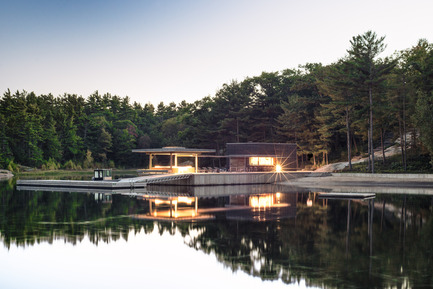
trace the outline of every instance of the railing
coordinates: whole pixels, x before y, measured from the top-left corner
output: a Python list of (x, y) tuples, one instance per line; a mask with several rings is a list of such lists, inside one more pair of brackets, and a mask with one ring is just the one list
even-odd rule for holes
[(139, 176), (147, 175), (158, 174), (168, 174), (169, 172), (169, 170), (155, 169), (138, 169), (137, 172)]

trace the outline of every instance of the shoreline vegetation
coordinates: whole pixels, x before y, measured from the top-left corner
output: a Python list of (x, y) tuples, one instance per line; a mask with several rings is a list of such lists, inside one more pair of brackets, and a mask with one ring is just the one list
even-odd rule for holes
[[(308, 63), (297, 68), (273, 72), (264, 72), (260, 75), (224, 84), (213, 96), (207, 96), (192, 103), (185, 102), (153, 105), (131, 102), (129, 98), (95, 92), (86, 98), (75, 94), (53, 95), (37, 95), (33, 92), (7, 90), (0, 97), (0, 168), (19, 173), (22, 166), (48, 171), (63, 169), (74, 171), (102, 168), (148, 167), (148, 159), (131, 153), (131, 149), (176, 146), (215, 149), (218, 155), (225, 155), (225, 143), (249, 142), (296, 143), (298, 147), (298, 168), (305, 170), (315, 170), (330, 163), (348, 162), (347, 170), (365, 172), (432, 172), (433, 158), (433, 56), (433, 44), (421, 39), (411, 47), (384, 58), (379, 57), (386, 47), (385, 38), (370, 31), (354, 37), (348, 44), (347, 53), (331, 64)], [(399, 155), (392, 157), (385, 156), (385, 148), (395, 145), (399, 146)], [(226, 166), (223, 160), (204, 160), (203, 166)], [(368, 158), (364, 164), (352, 165), (352, 158)]]
[[(91, 180), (93, 176), (93, 169), (69, 170), (60, 169), (58, 170), (47, 170), (33, 169), (33, 170), (16, 173), (15, 177), (23, 179), (30, 178), (73, 178), (80, 178), (88, 180)], [(123, 177), (121, 178), (128, 177), (132, 177), (137, 176), (137, 169), (113, 169), (113, 177), (116, 178)]]

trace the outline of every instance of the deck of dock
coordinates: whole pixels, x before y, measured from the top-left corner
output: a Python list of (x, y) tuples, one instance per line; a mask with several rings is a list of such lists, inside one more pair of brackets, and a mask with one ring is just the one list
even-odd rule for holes
[(152, 185), (165, 186), (217, 186), (240, 185), (248, 185), (271, 184), (282, 182), (295, 178), (304, 176), (306, 173), (287, 172), (281, 173), (259, 172), (253, 173), (208, 173), (186, 174), (174, 174), (154, 175), (106, 181), (93, 181), (71, 180), (17, 180), (18, 189), (33, 188), (51, 188), (55, 187), (60, 188), (89, 189), (111, 190), (136, 189), (145, 188)]

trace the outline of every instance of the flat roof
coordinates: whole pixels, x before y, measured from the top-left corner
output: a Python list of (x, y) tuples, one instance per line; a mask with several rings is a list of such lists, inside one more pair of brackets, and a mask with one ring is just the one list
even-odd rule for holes
[(228, 155), (224, 157), (231, 158), (241, 158), (258, 157), (267, 157), (278, 158), (282, 158), (286, 159), (288, 157), (286, 156), (279, 156), (275, 154), (257, 154), (251, 153), (253, 154), (244, 154)]
[(226, 155), (233, 157), (247, 157), (251, 156), (272, 157), (286, 157), (292, 155), (296, 156), (297, 145), (293, 143), (263, 143), (248, 142), (244, 143), (226, 143)]
[(227, 143), (225, 144), (236, 145), (268, 145), (298, 145), (295, 143), (278, 143), (260, 142), (238, 142), (236, 143)]
[(210, 153), (214, 153), (217, 151), (214, 149), (199, 149), (189, 148), (174, 146), (170, 146), (166, 147), (149, 149), (133, 149), (132, 152), (140, 153), (157, 154), (195, 154)]

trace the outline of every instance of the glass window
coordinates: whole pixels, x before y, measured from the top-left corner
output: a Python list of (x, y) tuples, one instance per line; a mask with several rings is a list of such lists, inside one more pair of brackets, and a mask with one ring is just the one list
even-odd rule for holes
[(250, 157), (249, 162), (250, 165), (253, 166), (258, 166), (259, 164), (259, 158), (257, 157)]
[(274, 158), (270, 157), (250, 157), (249, 160), (249, 165), (252, 166), (270, 166), (274, 165)]

